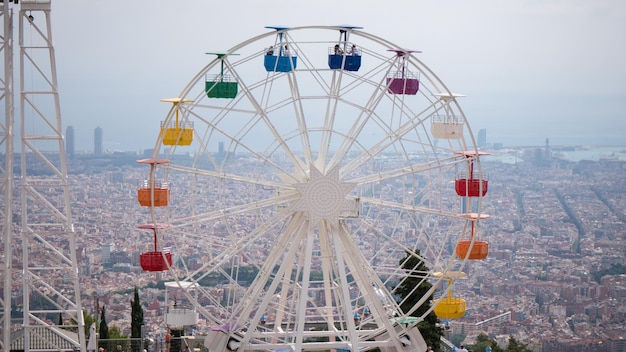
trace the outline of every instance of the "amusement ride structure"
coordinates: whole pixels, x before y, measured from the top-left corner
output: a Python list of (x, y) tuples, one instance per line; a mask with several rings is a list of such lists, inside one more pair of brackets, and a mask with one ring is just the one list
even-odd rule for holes
[[(67, 177), (66, 159), (57, 86), (56, 66), (50, 22), (51, 0), (5, 0), (0, 2), (0, 18), (3, 24), (0, 36), (0, 49), (4, 67), (0, 82), (0, 104), (3, 108), (4, 117), (0, 123), (0, 210), (1, 228), (0, 247), (2, 262), (0, 274), (2, 291), (0, 299), (0, 347), (3, 351), (28, 350), (86, 351), (84, 324), (81, 306), (75, 240)], [(14, 19), (17, 20), (18, 45), (14, 46)], [(19, 81), (14, 85), (14, 67), (19, 67)], [(19, 49), (19, 62), (15, 65), (13, 57), (15, 49)], [(14, 103), (17, 94), (19, 105)]]
[[(455, 281), (465, 276), (464, 266), (468, 260), (484, 259), (488, 253), (488, 243), (479, 237), (479, 222), (488, 217), (479, 210), (488, 185), (470, 127), (455, 95), (419, 58), (420, 54), (352, 26), (310, 26), (302, 27), (267, 27), (268, 31), (243, 42), (222, 53), (209, 53), (208, 64), (195, 75), (176, 97), (162, 100), (171, 105), (156, 139), (153, 157), (138, 161), (148, 166), (146, 180), (137, 189), (145, 225), (139, 225), (147, 244), (141, 258), (142, 269), (169, 277), (168, 289), (179, 288), (190, 307), (169, 307), (165, 318), (170, 328), (183, 329), (192, 327), (205, 336), (204, 345), (209, 351), (270, 351), (337, 350), (426, 351), (426, 345), (416, 325), (433, 311), (442, 319), (460, 318), (465, 312), (465, 301), (451, 292)], [(412, 305), (407, 305), (398, 288), (411, 284), (428, 290)], [(419, 266), (405, 265), (415, 256)]]

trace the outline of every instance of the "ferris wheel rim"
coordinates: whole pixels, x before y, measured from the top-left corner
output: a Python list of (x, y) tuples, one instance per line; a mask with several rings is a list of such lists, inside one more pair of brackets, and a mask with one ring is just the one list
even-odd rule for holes
[[(194, 97), (192, 98), (186, 98), (190, 93), (194, 85), (205, 76), (207, 72), (215, 66), (219, 58), (216, 58), (208, 64), (205, 68), (201, 70), (199, 74), (195, 76), (192, 80), (183, 90), (177, 99), (184, 101), (189, 104), (188, 110), (186, 106), (182, 109), (193, 112), (193, 110), (197, 108), (199, 109), (202, 106), (196, 102), (198, 100)], [(316, 170), (319, 165), (314, 159), (311, 155), (305, 156), (305, 161), (301, 162), (300, 161), (294, 162), (296, 169), (300, 169), (299, 170), (299, 175), (297, 170), (295, 174), (287, 175), (294, 180), (303, 180), (302, 177), (311, 177), (310, 174), (315, 172), (311, 170)], [(269, 37), (276, 34), (271, 32), (269, 33), (263, 34), (243, 42), (230, 49), (226, 54), (226, 56), (261, 39)], [(310, 26), (304, 27), (296, 27), (283, 30), (286, 31), (299, 30), (312, 29), (326, 29), (339, 30), (344, 27), (311, 26)], [(340, 221), (335, 224), (327, 225), (323, 225), (326, 232), (331, 231), (337, 231), (341, 232), (341, 229), (343, 229), (343, 224), (346, 220), (337, 219)], [(341, 188), (340, 182), (331, 180), (332, 181), (325, 181), (327, 186), (331, 188), (333, 187), (337, 188), (337, 187)], [(174, 114), (178, 112), (177, 108), (181, 106), (173, 107), (168, 114), (166, 121), (173, 119)], [(155, 148), (155, 156), (159, 155), (159, 149), (161, 146), (161, 136), (157, 141), (157, 145)], [(228, 176), (226, 173), (221, 176), (226, 179), (232, 178), (233, 179), (237, 178), (242, 179), (241, 177), (236, 175)], [(261, 317), (260, 313), (256, 312), (253, 320), (259, 322)], [(151, 215), (155, 224), (157, 220), (154, 210), (155, 209), (151, 209)], [(179, 280), (179, 276), (174, 276), (177, 282), (179, 282), (179, 287), (181, 286), (180, 282), (189, 282), (184, 280)], [(445, 216), (453, 217), (457, 217), (458, 214), (452, 213), (454, 212), (450, 212)], [(227, 108), (223, 114), (227, 114), (230, 112), (235, 111), (235, 109)], [(378, 38), (365, 33), (362, 38)], [(285, 187), (285, 189), (293, 191), (293, 186), (299, 182), (294, 182), (291, 187)], [(385, 328), (385, 329), (389, 329), (392, 327), (388, 323), (392, 321), (388, 319)], [(207, 316), (212, 316), (214, 315), (208, 312), (209, 311), (204, 310), (203, 314)], [(245, 209), (258, 210), (258, 204), (254, 206)], [(428, 291), (432, 294), (435, 290), (437, 285), (433, 285), (433, 287)], [(410, 130), (415, 127), (408, 123), (406, 129), (410, 131)], [(239, 325), (241, 317), (239, 321), (234, 322), (235, 326), (244, 326), (243, 324)], [(434, 80), (440, 81), (438, 77), (437, 77), (432, 74), (431, 78), (434, 77)], [(271, 165), (271, 160), (266, 158), (265, 162)], [(459, 110), (463, 120), (465, 120), (465, 116), (463, 115), (462, 111)], [(208, 218), (216, 218), (220, 216), (216, 212), (215, 216)], [(239, 249), (240, 250), (238, 246), (232, 253), (236, 253)], [(221, 322), (230, 324), (231, 322), (226, 321), (222, 320)], [(294, 235), (303, 231), (301, 230), (294, 232)], [(353, 268), (358, 268), (358, 265), (353, 264)], [(379, 287), (384, 287), (384, 284), (381, 282)], [(408, 248), (407, 252), (413, 251), (412, 249)], [(287, 145), (286, 141), (283, 141), (282, 144)], [(324, 174), (323, 171), (318, 170), (319, 173)], [(285, 195), (285, 199), (289, 200), (289, 197)], [(305, 219), (300, 222), (309, 222)], [(383, 85), (382, 81), (377, 85)], [(292, 155), (298, 154), (292, 151)], [(277, 258), (276, 260), (271, 264), (276, 264)], [(437, 277), (437, 275), (430, 275), (433, 277)], [(298, 91), (297, 84), (295, 90)], [(382, 310), (379, 306), (378, 311)], [(438, 215), (444, 215), (442, 212)], [(365, 273), (361, 273), (360, 275), (365, 275)], [(435, 268), (432, 267), (433, 273)], [(296, 160), (296, 158), (292, 156), (293, 159)], [(339, 158), (340, 162), (343, 158)], [(359, 269), (355, 269), (356, 273)], [(421, 64), (421, 63), (418, 59), (418, 63)], [(378, 150), (383, 150), (382, 147)], [(457, 103), (455, 100), (454, 102), (456, 105)], [(211, 172), (204, 172), (208, 174)], [(218, 321), (220, 319), (214, 318)], [(383, 43), (387, 43), (384, 40)], [(258, 153), (257, 156), (261, 156)], [(356, 165), (353, 169), (356, 169)], [(199, 303), (198, 306), (202, 306)], [(242, 318), (245, 315), (241, 315)], [(356, 329), (353, 326), (352, 329)], [(225, 325), (223, 324), (217, 324), (220, 325)], [(250, 150), (253, 148), (249, 148)], [(302, 190), (300, 193), (302, 194)], [(321, 229), (318, 231), (322, 231)], [(358, 33), (362, 34), (361, 32)], [(320, 168), (324, 169), (323, 167)], [(327, 169), (324, 170), (328, 171)]]

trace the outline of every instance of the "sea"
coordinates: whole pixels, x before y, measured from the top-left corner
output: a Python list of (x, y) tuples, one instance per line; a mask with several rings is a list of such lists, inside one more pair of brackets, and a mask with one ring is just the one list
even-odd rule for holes
[[(626, 146), (555, 146), (550, 148), (551, 157), (554, 158), (574, 162), (578, 162), (583, 160), (598, 161), (605, 160), (622, 161), (626, 161)], [(508, 163), (516, 163), (522, 161), (522, 157), (528, 149), (545, 149), (545, 146), (537, 146), (535, 147), (519, 147), (494, 150), (484, 150), (489, 153), (486, 160), (493, 161), (498, 161)]]

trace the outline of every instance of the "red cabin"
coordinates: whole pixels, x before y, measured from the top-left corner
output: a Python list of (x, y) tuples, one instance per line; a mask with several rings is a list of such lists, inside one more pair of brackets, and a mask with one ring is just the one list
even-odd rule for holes
[(474, 174), (474, 159), (482, 155), (488, 155), (488, 153), (469, 150), (471, 151), (456, 152), (462, 155), (469, 160), (469, 172), (458, 175), (455, 180), (455, 190), (457, 195), (465, 197), (472, 197), (485, 196), (488, 190), (488, 180), (485, 174), (480, 174), (475, 179)]
[(172, 256), (170, 252), (153, 251), (151, 252), (147, 252), (140, 254), (140, 265), (144, 271), (156, 272), (168, 270), (168, 267), (172, 265)]
[(157, 233), (157, 229), (166, 229), (169, 225), (159, 224), (138, 225), (139, 229), (147, 229), (153, 231), (153, 251), (145, 252), (140, 255), (140, 264), (143, 270), (153, 272), (158, 272), (167, 270), (172, 264), (172, 253), (168, 250), (158, 251)]
[(476, 179), (469, 177), (466, 175), (461, 175), (456, 178), (455, 183), (455, 190), (457, 195), (465, 197), (467, 196), (472, 197), (485, 196), (488, 190), (488, 180), (483, 177), (483, 179)]

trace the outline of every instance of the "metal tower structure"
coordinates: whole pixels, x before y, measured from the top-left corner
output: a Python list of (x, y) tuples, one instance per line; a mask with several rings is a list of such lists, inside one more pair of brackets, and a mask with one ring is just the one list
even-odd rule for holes
[[(0, 0), (0, 17), (3, 23), (0, 44), (4, 69), (0, 82), (0, 103), (3, 107), (4, 118), (0, 127), (0, 157), (2, 161), (0, 168), (0, 201), (2, 270), (0, 274), (3, 292), (0, 301), (0, 347), (2, 351), (19, 350), (86, 351), (84, 319), (81, 309), (75, 236), (70, 205), (65, 148), (63, 139), (54, 50), (50, 22), (51, 0)], [(17, 25), (19, 56), (18, 106), (13, 105), (16, 95), (14, 83), (14, 10), (18, 10)]]

